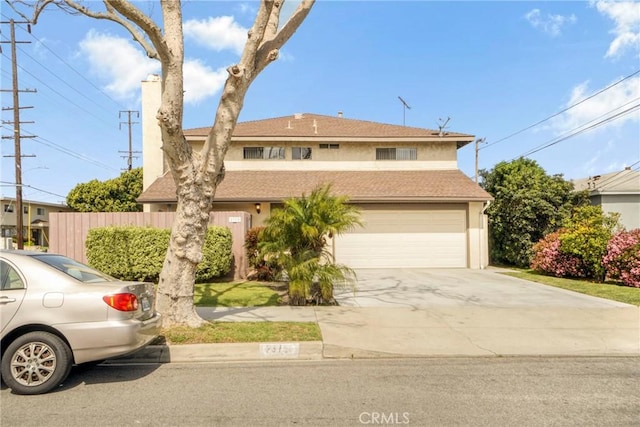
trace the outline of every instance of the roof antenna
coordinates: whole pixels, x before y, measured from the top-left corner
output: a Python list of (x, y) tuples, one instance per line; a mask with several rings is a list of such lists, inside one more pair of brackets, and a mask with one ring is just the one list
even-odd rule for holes
[(446, 128), (447, 123), (450, 121), (450, 117), (447, 117), (446, 121), (441, 118), (439, 118), (439, 126), (438, 124), (439, 132), (439, 136), (443, 136), (445, 132), (444, 131)]
[(412, 109), (402, 97), (398, 96), (398, 98), (401, 102), (403, 105), (403, 126), (405, 126), (405, 115), (406, 109)]

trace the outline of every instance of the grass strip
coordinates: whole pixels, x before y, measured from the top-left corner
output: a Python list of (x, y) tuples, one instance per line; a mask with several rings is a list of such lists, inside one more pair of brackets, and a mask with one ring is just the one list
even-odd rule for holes
[(322, 339), (320, 328), (316, 323), (310, 322), (212, 322), (199, 328), (179, 327), (165, 329), (160, 333), (164, 340), (163, 344), (235, 343), (260, 342), (318, 341)]
[(219, 283), (199, 284), (195, 285), (194, 298), (195, 306), (242, 307), (277, 306), (280, 304), (280, 293), (274, 289), (260, 282), (234, 282), (230, 283)]
[(560, 278), (542, 275), (529, 270), (523, 270), (521, 271), (505, 272), (504, 274), (514, 277), (539, 283), (581, 293), (588, 295), (625, 303), (640, 306), (640, 288), (636, 288), (622, 285), (610, 282), (602, 283), (591, 282), (587, 280)]

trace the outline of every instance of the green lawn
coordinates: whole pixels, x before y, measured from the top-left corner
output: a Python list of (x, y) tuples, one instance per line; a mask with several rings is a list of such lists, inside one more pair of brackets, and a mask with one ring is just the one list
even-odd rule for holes
[(322, 339), (320, 329), (317, 323), (307, 322), (213, 322), (199, 328), (178, 327), (162, 330), (163, 343), (172, 344), (222, 343), (270, 342), (309, 341), (317, 341)]
[[(320, 329), (317, 323), (307, 322), (222, 322), (216, 321), (199, 328), (177, 327), (163, 330), (160, 337), (156, 340), (154, 344), (175, 344), (222, 343), (269, 342), (314, 341), (322, 339)], [(281, 295), (285, 290), (276, 288), (272, 285), (258, 282), (233, 282), (226, 283), (197, 284), (195, 288), (194, 299), (196, 306), (243, 307), (276, 306), (280, 305)]]
[(619, 285), (614, 283), (597, 283), (584, 280), (558, 278), (535, 273), (530, 270), (518, 270), (520, 271), (507, 272), (503, 274), (515, 277), (581, 293), (625, 303), (640, 306), (640, 288)]
[(234, 282), (230, 283), (197, 284), (195, 287), (194, 299), (196, 306), (246, 307), (271, 306), (277, 306), (280, 302), (280, 293), (276, 290), (260, 282)]

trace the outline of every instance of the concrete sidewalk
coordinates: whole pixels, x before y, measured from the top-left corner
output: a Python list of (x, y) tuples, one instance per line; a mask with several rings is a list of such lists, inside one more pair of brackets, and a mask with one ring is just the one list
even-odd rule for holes
[(357, 292), (336, 290), (336, 298), (340, 305), (331, 307), (256, 307), (234, 308), (213, 307), (197, 308), (198, 314), (208, 320), (237, 322), (250, 321), (284, 321), (317, 322), (322, 332), (322, 341), (306, 343), (264, 343), (152, 346), (120, 361), (157, 362), (219, 361), (282, 359), (461, 356), (640, 356), (640, 307), (589, 296), (504, 275), (495, 269), (480, 270), (460, 269), (411, 269), (379, 270), (358, 270)]
[(271, 307), (198, 309), (199, 314), (207, 319), (221, 321), (287, 321), (318, 322), (322, 333), (323, 342), (223, 344), (151, 346), (125, 358), (111, 360), (107, 363), (126, 363), (278, 360), (283, 359), (314, 360), (325, 358), (366, 358), (463, 356), (640, 356), (640, 307), (616, 303), (614, 306), (593, 307), (456, 307), (438, 306), (426, 308), (386, 307)]

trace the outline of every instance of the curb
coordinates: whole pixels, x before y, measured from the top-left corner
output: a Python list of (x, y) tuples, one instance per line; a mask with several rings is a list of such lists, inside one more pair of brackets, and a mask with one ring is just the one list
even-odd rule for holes
[(321, 360), (323, 356), (323, 341), (308, 341), (306, 342), (247, 343), (192, 344), (166, 346), (168, 345), (150, 345), (132, 354), (118, 358), (106, 360), (105, 364), (156, 363), (214, 362), (221, 361), (254, 361), (277, 360)]

